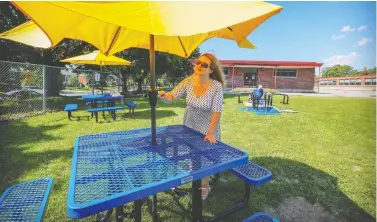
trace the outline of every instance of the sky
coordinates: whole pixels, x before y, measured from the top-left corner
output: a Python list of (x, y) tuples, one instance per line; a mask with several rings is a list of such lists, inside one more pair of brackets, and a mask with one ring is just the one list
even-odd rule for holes
[(323, 67), (329, 67), (337, 64), (350, 65), (359, 70), (362, 70), (364, 66), (371, 68), (376, 66), (376, 2), (307, 2), (281, 1), (273, 2), (267, 1), (270, 3), (282, 6), (283, 10), (262, 24), (247, 37), (258, 48), (254, 49), (240, 49), (234, 41), (216, 38), (208, 40), (200, 45), (200, 52), (212, 52), (220, 59), (249, 60), (268, 60), (291, 61), (311, 61), (324, 63)]

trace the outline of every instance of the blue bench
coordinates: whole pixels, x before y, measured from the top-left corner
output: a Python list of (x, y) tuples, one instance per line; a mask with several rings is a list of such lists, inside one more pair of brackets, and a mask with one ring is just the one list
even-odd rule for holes
[(247, 218), (242, 221), (243, 222), (279, 222), (279, 220), (268, 214), (263, 212), (258, 212)]
[(68, 118), (70, 121), (72, 116), (73, 117), (71, 113), (71, 112), (76, 111), (77, 111), (78, 107), (78, 105), (76, 104), (67, 104), (64, 109), (64, 111), (68, 112)]
[(48, 177), (21, 183), (13, 186), (7, 189), (0, 198), (0, 215), (1, 221), (42, 221), (49, 197), (50, 192), (52, 187), (53, 179)]
[(96, 122), (98, 122), (98, 112), (101, 112), (110, 111), (113, 119), (114, 121), (116, 118), (116, 110), (122, 110), (125, 108), (122, 106), (115, 106), (113, 107), (108, 107), (96, 108), (88, 109), (87, 112), (94, 113), (96, 118)]
[(244, 182), (244, 196), (242, 201), (238, 202), (230, 208), (211, 218), (210, 221), (216, 221), (233, 213), (241, 209), (246, 206), (250, 198), (250, 186), (259, 186), (264, 184), (270, 181), (272, 177), (272, 173), (268, 170), (250, 161), (248, 163), (229, 170), (229, 172), (236, 176)]
[(268, 170), (250, 161), (248, 163), (237, 167), (230, 170), (230, 172), (242, 180), (249, 185), (258, 186), (262, 185), (266, 183), (271, 180), (272, 176), (272, 173)]
[(129, 113), (133, 112), (132, 113), (133, 116), (134, 114), (134, 108), (138, 107), (136, 106), (138, 105), (133, 102), (129, 101), (128, 101), (124, 103), (129, 109)]

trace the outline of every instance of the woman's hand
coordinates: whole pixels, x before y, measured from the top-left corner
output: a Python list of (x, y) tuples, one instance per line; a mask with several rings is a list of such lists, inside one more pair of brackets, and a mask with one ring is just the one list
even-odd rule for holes
[(158, 97), (161, 98), (166, 95), (166, 92), (164, 90), (160, 90), (159, 92), (158, 90)]
[(208, 133), (204, 138), (205, 141), (208, 141), (212, 144), (217, 143), (216, 137), (215, 137), (213, 133)]

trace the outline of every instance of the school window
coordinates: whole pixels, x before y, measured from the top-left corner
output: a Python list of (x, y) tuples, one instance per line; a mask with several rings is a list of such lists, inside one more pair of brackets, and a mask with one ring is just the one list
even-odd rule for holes
[(351, 79), (350, 81), (350, 85), (356, 85), (356, 79)]
[(361, 85), (361, 79), (356, 79), (355, 85)]
[(376, 79), (374, 78), (366, 78), (365, 81), (365, 85), (376, 85)]
[[(277, 69), (277, 77), (290, 78), (296, 78), (297, 76), (297, 69)], [(275, 76), (275, 72), (274, 71), (273, 76)]]
[(348, 79), (343, 80), (346, 82), (344, 82), (345, 84), (343, 85), (350, 85), (350, 80)]
[(339, 85), (344, 85), (345, 84), (345, 80), (341, 79), (340, 81), (339, 79)]

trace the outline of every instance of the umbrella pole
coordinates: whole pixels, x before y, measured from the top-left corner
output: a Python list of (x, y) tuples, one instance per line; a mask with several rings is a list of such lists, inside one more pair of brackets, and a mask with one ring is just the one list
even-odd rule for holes
[(152, 144), (153, 146), (157, 145), (156, 138), (156, 111), (157, 97), (157, 93), (155, 81), (155, 56), (154, 39), (154, 35), (151, 34), (150, 37), (150, 85), (151, 87), (149, 91), (149, 100), (151, 107), (151, 126), (152, 140)]
[[(149, 100), (151, 107), (151, 124), (152, 142), (152, 146), (156, 146), (157, 145), (156, 138), (156, 112), (157, 94), (155, 78), (155, 56), (154, 39), (154, 35), (151, 34), (150, 37), (150, 51), (149, 49), (150, 55), (150, 82), (151, 88), (149, 91)], [(152, 204), (152, 221), (155, 222), (157, 221), (157, 195), (153, 195)]]
[[(102, 70), (102, 60), (100, 63), (100, 78), (101, 80)], [(99, 80), (100, 87), (101, 85), (101, 91), (103, 96), (103, 87), (100, 81)]]

